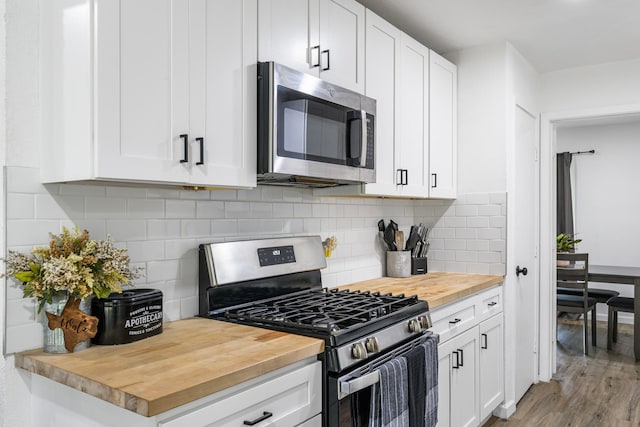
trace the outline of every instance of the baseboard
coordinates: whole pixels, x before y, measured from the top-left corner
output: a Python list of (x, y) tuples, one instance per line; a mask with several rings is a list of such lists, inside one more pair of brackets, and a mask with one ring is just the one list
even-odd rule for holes
[(512, 400), (508, 402), (504, 402), (500, 405), (493, 411), (493, 415), (502, 419), (507, 419), (516, 412), (516, 402)]

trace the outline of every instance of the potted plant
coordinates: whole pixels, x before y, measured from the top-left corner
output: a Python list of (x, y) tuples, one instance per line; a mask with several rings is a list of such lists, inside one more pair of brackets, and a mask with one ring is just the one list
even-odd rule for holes
[[(6, 273), (20, 281), (23, 286), (23, 297), (34, 297), (38, 302), (38, 314), (44, 307), (46, 316), (42, 316), (45, 334), (45, 351), (54, 352), (66, 352), (60, 339), (65, 325), (74, 323), (67, 320), (63, 322), (60, 317), (68, 310), (81, 321), (93, 321), (84, 315), (90, 312), (90, 297), (107, 298), (113, 292), (122, 293), (121, 285), (127, 285), (134, 279), (141, 276), (141, 269), (137, 267), (130, 267), (126, 248), (116, 248), (109, 236), (104, 240), (91, 240), (87, 230), (80, 232), (77, 227), (71, 231), (63, 226), (61, 235), (50, 234), (50, 244), (45, 247), (35, 247), (29, 255), (10, 250), (6, 260)], [(63, 324), (52, 328), (52, 323)], [(68, 341), (66, 332), (64, 338)], [(54, 338), (50, 334), (57, 334)]]
[[(558, 253), (567, 252), (574, 252), (576, 243), (581, 243), (582, 239), (576, 239), (574, 235), (570, 233), (559, 233), (556, 238), (556, 248)], [(557, 263), (558, 266), (568, 266), (570, 261), (566, 260), (558, 260)]]

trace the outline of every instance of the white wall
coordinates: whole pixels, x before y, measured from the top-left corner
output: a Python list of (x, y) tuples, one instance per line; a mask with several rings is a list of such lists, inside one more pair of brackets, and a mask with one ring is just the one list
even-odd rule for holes
[(499, 43), (448, 53), (445, 56), (458, 66), (458, 189), (462, 193), (506, 191), (505, 117), (506, 109), (505, 101), (506, 91), (506, 43)]
[(608, 63), (585, 67), (574, 68), (543, 74), (540, 79), (540, 99), (541, 111), (545, 113), (572, 110), (578, 110), (640, 103), (640, 59)]
[[(640, 157), (640, 122), (630, 123), (559, 128), (557, 132), (557, 152), (595, 150), (595, 154), (577, 155), (573, 157), (572, 165), (575, 211), (575, 232), (583, 241), (578, 246), (578, 250), (590, 253), (590, 263), (595, 264), (626, 266), (640, 266), (640, 223), (637, 218), (640, 211), (640, 198), (635, 188), (640, 182), (640, 169), (637, 164)], [(609, 287), (620, 291), (623, 296), (633, 297), (633, 290), (631, 286), (598, 284), (597, 287)], [(606, 311), (604, 307), (598, 307), (602, 310), (601, 315)]]

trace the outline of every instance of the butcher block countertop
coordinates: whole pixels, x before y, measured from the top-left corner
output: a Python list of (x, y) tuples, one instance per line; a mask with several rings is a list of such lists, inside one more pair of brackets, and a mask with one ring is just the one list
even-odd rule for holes
[(164, 324), (162, 333), (137, 342), (114, 346), (102, 346), (94, 345), (85, 350), (70, 354), (51, 354), (37, 350), (15, 354), (15, 365), (144, 416), (152, 416), (304, 359), (315, 356), (324, 351), (324, 344), (322, 340), (285, 333), (202, 318), (191, 318)]
[(417, 275), (406, 278), (394, 278), (386, 277), (358, 282), (339, 287), (345, 289), (397, 294), (403, 293), (407, 296), (417, 295), (419, 299), (427, 301), (431, 310), (438, 307), (455, 301), (501, 283), (505, 280), (503, 276), (474, 274), (434, 272), (423, 275)]
[[(164, 324), (161, 334), (134, 343), (112, 346), (94, 346), (73, 354), (52, 354), (36, 350), (15, 354), (15, 366), (79, 390), (120, 407), (145, 416), (153, 416), (304, 359), (315, 356), (324, 350), (324, 341), (313, 338), (202, 318), (191, 318)], [(408, 278), (381, 278), (354, 283), (340, 288), (398, 294), (415, 295), (428, 302), (431, 310), (501, 283), (502, 276), (434, 272)]]

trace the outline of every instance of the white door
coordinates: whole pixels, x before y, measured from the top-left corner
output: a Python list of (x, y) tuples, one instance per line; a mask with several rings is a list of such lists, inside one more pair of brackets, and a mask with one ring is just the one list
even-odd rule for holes
[(191, 41), (190, 60), (190, 143), (192, 157), (190, 161), (190, 185), (252, 187), (256, 185), (256, 110), (255, 106), (257, 73), (257, 0), (190, 0), (190, 36)]
[(419, 43), (410, 37), (403, 35), (401, 42), (401, 57), (402, 63), (398, 85), (400, 93), (398, 106), (400, 137), (397, 141), (399, 156), (399, 162), (397, 167), (402, 169), (404, 174), (402, 186), (400, 190), (401, 194), (408, 197), (429, 197), (428, 179), (429, 173), (428, 167), (429, 127), (429, 49)]
[(457, 67), (447, 60), (434, 52), (430, 50), (430, 62), (429, 77), (430, 81), (429, 136), (429, 157), (430, 197), (455, 198), (457, 193)]
[(365, 30), (365, 7), (353, 0), (320, 0), (319, 30), (320, 48), (320, 77), (325, 80), (360, 93), (364, 93), (364, 62)]
[(395, 143), (400, 140), (399, 129), (396, 125), (398, 120), (396, 111), (398, 91), (397, 86), (400, 64), (400, 40), (402, 36), (401, 31), (369, 10), (366, 10), (366, 62), (367, 76), (364, 95), (376, 99), (376, 116), (375, 125), (376, 139), (375, 143), (376, 157), (376, 182), (365, 186), (366, 194), (385, 195), (393, 195), (399, 192), (396, 183), (396, 166)]
[[(539, 290), (537, 260), (536, 254), (538, 226), (537, 201), (539, 192), (537, 151), (537, 119), (516, 104), (515, 109), (515, 190), (513, 200), (510, 207), (515, 210), (514, 216), (515, 220), (514, 259), (512, 265), (527, 269), (527, 274), (521, 273), (515, 276), (514, 302), (515, 306), (513, 311), (516, 322), (514, 335), (515, 339), (515, 398), (517, 403), (537, 377), (537, 364), (538, 310)], [(515, 267), (513, 271), (507, 274), (515, 273)]]
[(101, 2), (98, 16), (97, 49), (100, 59), (97, 69), (97, 110), (96, 114), (97, 162), (96, 174), (97, 178), (109, 178), (184, 183), (188, 178), (188, 163), (180, 161), (190, 153), (180, 135), (189, 135), (188, 77), (189, 28), (188, 5), (185, 1), (157, 0), (141, 0), (134, 2)]

